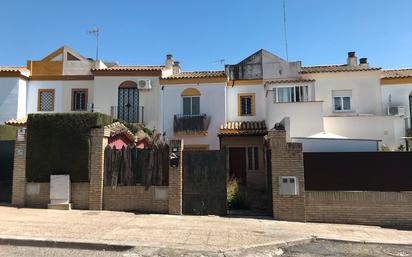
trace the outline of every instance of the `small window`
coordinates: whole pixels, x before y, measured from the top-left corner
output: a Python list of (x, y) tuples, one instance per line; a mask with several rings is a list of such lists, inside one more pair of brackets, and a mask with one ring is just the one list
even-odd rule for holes
[(75, 111), (85, 111), (87, 110), (88, 90), (86, 89), (73, 89), (72, 92), (72, 110)]
[(248, 147), (247, 150), (247, 158), (248, 170), (259, 170), (259, 160), (258, 147)]
[(338, 90), (332, 92), (333, 100), (333, 111), (336, 112), (347, 112), (352, 110), (352, 105), (351, 103), (352, 99), (351, 94), (352, 96), (351, 90)]
[(200, 113), (200, 97), (196, 96), (192, 96), (194, 97), (183, 97), (183, 115), (199, 115)]
[(258, 170), (259, 168), (259, 159), (258, 148), (256, 147), (254, 147), (254, 160), (255, 170)]
[(255, 95), (253, 94), (239, 94), (239, 100), (238, 98), (239, 103), (238, 104), (239, 112), (239, 116), (251, 116), (255, 115)]
[(38, 111), (46, 112), (49, 111), (54, 111), (55, 91), (54, 89), (39, 89), (38, 92)]

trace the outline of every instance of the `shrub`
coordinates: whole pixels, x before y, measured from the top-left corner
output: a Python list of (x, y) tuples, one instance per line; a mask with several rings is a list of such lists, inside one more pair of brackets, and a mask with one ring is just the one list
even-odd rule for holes
[(244, 186), (240, 185), (239, 181), (234, 178), (230, 178), (227, 183), (227, 199), (228, 209), (230, 210), (243, 209), (247, 209), (249, 208), (249, 204), (248, 202), (246, 189)]
[(16, 138), (16, 128), (12, 126), (6, 125), (0, 125), (0, 141), (4, 141), (15, 140)]
[(98, 113), (61, 113), (57, 114), (29, 114), (27, 124), (27, 158), (26, 163), (27, 167), (26, 174), (28, 182), (49, 182), (50, 174), (70, 174), (72, 182), (89, 182), (90, 150), (90, 132), (91, 128), (98, 128), (112, 123), (111, 117)]

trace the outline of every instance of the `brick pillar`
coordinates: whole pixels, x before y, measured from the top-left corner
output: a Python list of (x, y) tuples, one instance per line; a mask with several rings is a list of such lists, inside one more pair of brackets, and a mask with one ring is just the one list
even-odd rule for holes
[(90, 174), (89, 197), (89, 210), (102, 210), (103, 206), (103, 194), (104, 172), (104, 150), (108, 143), (108, 138), (111, 132), (106, 128), (97, 128), (91, 130), (91, 147)]
[[(15, 143), (14, 155), (13, 172), (12, 198), (12, 204), (20, 207), (24, 207), (25, 203), (25, 197), (26, 175), (26, 140), (27, 136), (24, 132), (24, 135), (17, 136)], [(20, 131), (25, 131), (25, 128), (19, 128)]]
[(170, 150), (170, 154), (174, 153), (180, 157), (179, 163), (177, 167), (169, 167), (169, 177), (168, 196), (169, 210), (169, 214), (174, 215), (182, 215), (183, 203), (182, 205), (183, 183), (183, 160), (182, 162), (183, 156), (183, 140), (170, 140), (169, 144)]
[[(276, 219), (288, 221), (297, 221), (306, 222), (305, 207), (304, 169), (303, 160), (302, 144), (298, 143), (288, 143), (286, 140), (286, 131), (273, 129), (268, 132), (268, 136), (270, 141), (271, 151), (272, 177), (273, 212), (274, 218)], [(296, 176), (298, 183), (298, 195), (280, 195), (279, 178), (281, 176)]]

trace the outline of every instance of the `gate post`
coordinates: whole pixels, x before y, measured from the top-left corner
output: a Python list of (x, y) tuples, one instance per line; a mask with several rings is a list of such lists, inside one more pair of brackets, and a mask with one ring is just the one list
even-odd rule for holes
[[(302, 144), (298, 143), (290, 143), (286, 141), (286, 130), (281, 130), (271, 129), (268, 133), (269, 141), (270, 139), (272, 170), (272, 183), (273, 215), (275, 219), (290, 221), (306, 222), (305, 207), (304, 169)], [(282, 187), (286, 186), (287, 188), (281, 190), (281, 183), (284, 183), (284, 179), (286, 179), (286, 184), (282, 184)], [(292, 180), (297, 184), (291, 184)]]
[(26, 128), (22, 127), (18, 127), (15, 144), (14, 154), (13, 171), (12, 194), (12, 204), (19, 207), (24, 207), (25, 203), (25, 197), (26, 175), (26, 157), (27, 143)]
[(168, 199), (169, 214), (174, 215), (183, 215), (183, 199), (182, 201), (183, 188), (183, 140), (179, 139), (177, 140), (170, 140), (169, 144), (170, 154), (176, 154), (179, 158), (178, 165), (174, 167), (170, 164), (169, 171)]
[(108, 137), (110, 136), (110, 132), (108, 128), (102, 127), (104, 128), (96, 128), (91, 130), (91, 143), (90, 147), (91, 151), (90, 158), (90, 173), (89, 196), (89, 210), (103, 210), (103, 203), (104, 169), (104, 151), (108, 143)]

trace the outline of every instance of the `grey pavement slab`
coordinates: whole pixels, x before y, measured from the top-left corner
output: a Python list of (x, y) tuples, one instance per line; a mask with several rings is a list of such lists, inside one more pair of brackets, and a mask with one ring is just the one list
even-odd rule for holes
[(187, 250), (212, 252), (233, 251), (262, 246), (283, 246), (289, 243), (297, 242), (310, 239), (314, 237), (338, 240), (347, 240), (357, 242), (371, 242), (395, 244), (412, 244), (412, 231), (406, 231), (370, 226), (285, 222), (266, 219), (218, 217), (214, 216), (182, 216), (138, 214), (123, 212), (97, 211), (81, 211), (77, 210), (67, 211), (4, 207), (0, 207), (0, 238), (9, 239), (39, 240), (77, 243), (105, 244)]

